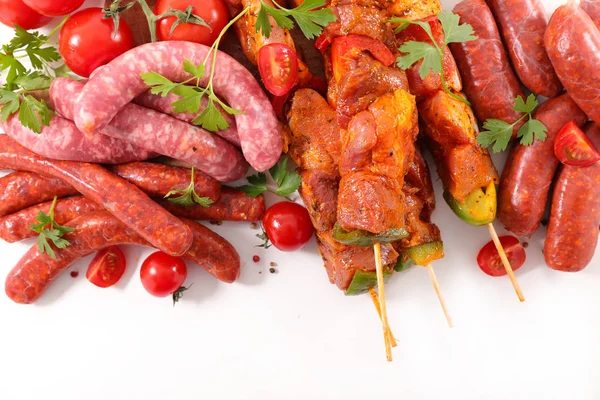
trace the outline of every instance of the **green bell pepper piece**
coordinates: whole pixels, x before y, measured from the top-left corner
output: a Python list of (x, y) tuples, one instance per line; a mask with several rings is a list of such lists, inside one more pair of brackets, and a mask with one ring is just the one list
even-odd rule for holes
[[(355, 274), (348, 288), (345, 292), (345, 295), (351, 296), (354, 295), (359, 295), (368, 291), (369, 289), (377, 286), (377, 276), (375, 271), (366, 271), (358, 269)], [(383, 273), (384, 281), (386, 284), (392, 274), (392, 272), (384, 270)]]
[(444, 198), (456, 215), (464, 221), (472, 225), (478, 226), (487, 225), (495, 219), (497, 206), (495, 185), (492, 181), (487, 188), (479, 188), (468, 195), (463, 203), (458, 202), (447, 190), (444, 193)]
[(370, 247), (377, 243), (386, 243), (398, 241), (408, 236), (407, 230), (403, 228), (389, 230), (380, 234), (376, 234), (362, 230), (346, 231), (336, 222), (332, 233), (335, 240), (343, 244), (347, 245), (363, 247)]
[(410, 258), (406, 252), (402, 252), (399, 256), (396, 264), (394, 268), (395, 272), (400, 272), (408, 269), (414, 265), (414, 261)]
[(402, 251), (398, 258), (397, 264), (394, 269), (398, 272), (408, 269), (414, 265), (425, 266), (436, 260), (444, 257), (443, 244), (442, 240), (433, 242), (408, 248)]

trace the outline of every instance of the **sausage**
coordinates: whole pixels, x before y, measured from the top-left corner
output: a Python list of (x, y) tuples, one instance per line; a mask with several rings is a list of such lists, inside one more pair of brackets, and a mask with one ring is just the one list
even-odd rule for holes
[[(248, 170), (248, 165), (237, 149), (225, 140), (202, 129), (175, 119), (167, 115), (132, 104), (127, 104), (112, 120), (110, 124), (101, 130), (102, 134), (123, 139), (165, 155), (187, 162), (218, 180), (223, 181), (232, 181), (242, 178)], [(51, 86), (50, 95), (57, 112), (69, 119), (74, 118), (74, 110), (78, 104), (77, 97), (82, 91), (84, 84), (67, 78), (59, 78), (54, 80)]]
[(156, 156), (157, 154), (148, 150), (133, 145), (126, 141), (104, 135), (96, 135), (89, 138), (79, 131), (73, 122), (59, 116), (53, 116), (49, 126), (42, 127), (41, 135), (36, 133), (21, 124), (18, 118), (13, 117), (0, 124), (0, 128), (7, 134), (23, 146), (36, 153), (52, 159), (109, 164), (113, 164), (148, 159)]
[(264, 196), (251, 197), (240, 191), (233, 188), (223, 187), (221, 192), (221, 196), (219, 200), (208, 207), (203, 207), (199, 205), (195, 205), (188, 207), (184, 207), (178, 206), (166, 200), (159, 201), (159, 204), (175, 215), (189, 219), (202, 220), (235, 221), (260, 221), (265, 211), (265, 203)]
[(531, 91), (549, 98), (557, 97), (562, 91), (562, 85), (555, 73), (544, 47), (543, 38), (547, 23), (544, 7), (540, 0), (486, 0), (496, 20), (512, 64), (521, 82)]
[[(600, 220), (600, 164), (597, 163), (589, 167), (583, 168), (564, 165), (560, 167), (553, 193), (548, 229), (544, 249), (544, 255), (546, 263), (552, 269), (568, 272), (576, 272), (585, 268), (590, 262), (594, 255), (598, 239)], [(600, 148), (600, 126), (591, 122), (586, 125), (585, 130), (587, 135), (597, 148)]]
[(581, 127), (588, 119), (584, 112), (578, 107), (567, 93), (542, 104), (534, 114), (534, 118), (540, 121), (548, 128), (546, 141), (542, 142), (536, 139), (531, 146), (525, 146), (515, 143), (510, 152), (502, 174), (498, 196), (498, 211), (497, 216), (506, 229), (520, 236), (530, 236), (537, 230), (544, 214), (550, 186), (559, 163), (554, 154), (554, 141), (558, 133), (566, 123), (573, 121)]
[(582, 0), (580, 4), (581, 8), (588, 14), (595, 24), (600, 30), (600, 1), (596, 0)]
[[(154, 71), (173, 81), (181, 82), (191, 77), (183, 69), (183, 63), (186, 59), (197, 65), (204, 62), (209, 48), (200, 44), (181, 41), (148, 43), (133, 49), (116, 58), (92, 76), (85, 86), (77, 102), (74, 121), (83, 132), (88, 134), (103, 129), (128, 102), (148, 89), (139, 73)], [(222, 96), (232, 108), (243, 111), (235, 117), (242, 150), (246, 159), (252, 167), (259, 171), (264, 171), (276, 164), (282, 152), (283, 141), (279, 124), (272, 106), (257, 82), (243, 66), (225, 53), (218, 52), (213, 85), (216, 94)], [(199, 80), (200, 86), (206, 86), (211, 72), (207, 65), (205, 78)]]
[[(462, 76), (464, 91), (472, 105), (475, 115), (480, 122), (489, 119), (498, 119), (511, 124), (518, 120), (522, 115), (513, 109), (514, 103), (517, 96), (525, 98), (519, 82), (509, 63), (500, 35), (492, 14), (484, 0), (464, 0), (455, 6), (453, 11), (460, 16), (460, 22), (470, 24), (473, 28), (478, 40), (459, 43), (451, 43), (450, 47)], [(513, 131), (515, 135), (522, 124), (517, 124)]]
[[(191, 173), (189, 169), (152, 163), (134, 162), (110, 167), (110, 170), (123, 179), (133, 184), (152, 197), (163, 197), (172, 190), (184, 190), (190, 185)], [(220, 198), (221, 190), (221, 186), (219, 182), (199, 171), (195, 171), (194, 176), (194, 188), (199, 197), (206, 197), (216, 202)]]
[(47, 178), (34, 173), (26, 172), (14, 172), (0, 178), (0, 218), (33, 205), (53, 199), (55, 196), (59, 198), (65, 197), (77, 194), (77, 191), (71, 186), (58, 179)]
[(116, 176), (99, 165), (69, 161), (55, 161), (39, 156), (21, 146), (5, 135), (0, 135), (0, 169), (26, 170), (62, 179), (88, 198), (100, 204), (129, 227), (130, 227), (156, 247), (172, 255), (180, 255), (187, 251), (193, 239), (190, 229), (179, 220), (154, 202), (138, 188)]
[[(98, 250), (112, 245), (135, 244), (150, 246), (141, 236), (104, 210), (82, 216), (68, 225), (76, 230), (63, 236), (71, 244), (64, 249), (55, 249), (56, 258), (52, 259), (47, 253), (40, 253), (37, 245), (33, 246), (21, 259), (8, 275), (5, 284), (5, 291), (9, 298), (17, 303), (28, 304), (35, 302), (58, 276), (76, 261)], [(230, 283), (236, 280), (240, 271), (240, 261), (239, 256), (233, 246), (224, 239), (207, 228), (195, 222), (187, 220), (180, 221), (193, 234), (193, 242), (190, 248), (181, 256), (185, 259), (197, 263), (218, 279)]]
[[(147, 108), (163, 113), (167, 114), (174, 118), (190, 123), (200, 114), (180, 113), (173, 112), (172, 104), (181, 98), (171, 92), (164, 97), (150, 93), (150, 91), (146, 91), (134, 99), (134, 103)], [(225, 119), (229, 125), (229, 128), (217, 131), (216, 134), (229, 142), (239, 148), (240, 146), (240, 140), (237, 131), (235, 120), (232, 115), (228, 114), (219, 106), (217, 106), (218, 110)], [(204, 96), (201, 101), (200, 111), (206, 108), (208, 101)]]
[(590, 17), (572, 1), (556, 9), (550, 20), (544, 36), (544, 43), (550, 59), (558, 76), (568, 93), (581, 109), (596, 123), (600, 123), (600, 32)]

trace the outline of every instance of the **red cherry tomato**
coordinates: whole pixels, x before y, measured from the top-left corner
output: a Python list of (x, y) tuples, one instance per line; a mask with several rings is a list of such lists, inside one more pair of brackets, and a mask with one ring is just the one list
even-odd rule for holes
[(152, 254), (143, 262), (140, 273), (141, 280), (144, 287), (151, 295), (158, 297), (165, 297), (170, 295), (177, 291), (182, 285), (186, 278), (187, 274), (187, 268), (185, 262), (181, 258), (169, 255), (163, 252), (159, 251)]
[(280, 202), (270, 207), (266, 212), (262, 220), (262, 224), (266, 234), (274, 246), (283, 251), (292, 251), (300, 249), (309, 241), (313, 234), (314, 229), (311, 222), (310, 217), (306, 208), (298, 204), (291, 202)]
[(54, 17), (59, 16), (63, 16), (69, 14), (82, 6), (85, 0), (24, 0), (22, 1), (34, 10), (43, 15), (48, 16)]
[(134, 38), (131, 30), (125, 21), (121, 19), (117, 35), (114, 35), (114, 23), (112, 19), (103, 19), (104, 14), (101, 8), (89, 8), (80, 11), (71, 16), (61, 30), (59, 41), (59, 51), (68, 67), (79, 76), (88, 77), (97, 68), (111, 61), (118, 56), (134, 47)]
[(586, 167), (592, 165), (600, 160), (600, 155), (597, 150), (581, 129), (572, 121), (564, 126), (558, 134), (554, 143), (554, 151), (557, 158), (565, 165), (580, 167)]
[(272, 43), (261, 47), (258, 53), (258, 66), (261, 77), (267, 90), (276, 96), (281, 96), (289, 92), (296, 83), (298, 75), (298, 59), (296, 54), (293, 49), (286, 45), (281, 43)]
[(41, 28), (50, 22), (52, 18), (40, 14), (28, 6), (21, 0), (0, 0), (0, 22), (3, 24), (13, 28), (15, 24), (27, 30)]
[[(506, 271), (493, 241), (491, 241), (482, 247), (477, 257), (477, 261), (479, 266), (483, 272), (491, 276), (497, 277), (506, 275)], [(508, 235), (499, 237), (500, 241), (513, 270), (514, 271), (520, 268), (524, 263), (526, 259), (526, 253), (524, 248), (516, 237)]]
[(117, 283), (124, 274), (126, 267), (126, 259), (121, 249), (116, 246), (110, 246), (98, 252), (88, 267), (86, 274), (86, 278), (95, 285), (102, 288), (107, 288)]
[(191, 23), (182, 24), (178, 25), (171, 36), (170, 32), (173, 24), (177, 19), (174, 17), (163, 18), (157, 22), (157, 36), (160, 41), (171, 40), (179, 40), (197, 42), (208, 46), (212, 45), (229, 21), (228, 11), (224, 4), (223, 0), (158, 0), (153, 11), (158, 15), (168, 12), (170, 8), (178, 10), (185, 11), (189, 6), (193, 6), (193, 14), (198, 16), (204, 20), (211, 28)]

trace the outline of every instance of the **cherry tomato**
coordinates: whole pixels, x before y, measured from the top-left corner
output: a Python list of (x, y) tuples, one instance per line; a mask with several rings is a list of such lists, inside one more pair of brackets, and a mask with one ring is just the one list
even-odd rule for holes
[(23, 2), (36, 11), (42, 15), (55, 17), (58, 16), (63, 16), (69, 14), (82, 6), (85, 0), (59, 0), (61, 1), (53, 0), (23, 0)]
[[(493, 241), (491, 241), (482, 247), (477, 257), (477, 261), (479, 266), (483, 272), (491, 276), (497, 277), (506, 275), (506, 271)], [(514, 271), (520, 268), (524, 263), (526, 259), (526, 253), (524, 248), (516, 237), (508, 235), (499, 237), (500, 241), (513, 270)]]
[(182, 24), (178, 25), (171, 36), (170, 32), (173, 24), (177, 19), (174, 17), (163, 18), (157, 22), (157, 36), (160, 41), (171, 40), (179, 40), (197, 42), (208, 46), (212, 45), (229, 21), (228, 12), (223, 0), (158, 0), (154, 9), (155, 14), (159, 15), (168, 12), (170, 8), (184, 11), (190, 6), (194, 7), (193, 14), (198, 16), (204, 20), (211, 28), (191, 23)]
[(262, 221), (263, 228), (267, 236), (274, 246), (283, 251), (292, 251), (300, 249), (309, 241), (313, 234), (314, 229), (311, 222), (310, 217), (306, 208), (298, 204), (291, 202), (280, 202), (270, 207), (266, 212)]
[(187, 274), (187, 268), (185, 262), (179, 257), (172, 256), (160, 251), (152, 254), (143, 262), (140, 273), (141, 280), (144, 287), (151, 295), (158, 297), (165, 297), (170, 295), (177, 291), (182, 285), (186, 278)]
[(103, 19), (104, 14), (101, 8), (89, 8), (80, 11), (71, 16), (61, 30), (59, 41), (59, 51), (68, 67), (77, 74), (87, 78), (97, 68), (111, 61), (118, 56), (134, 47), (134, 38), (131, 30), (125, 21), (121, 19), (117, 35), (114, 35), (114, 23), (112, 19)]
[(21, 0), (0, 0), (0, 22), (3, 24), (13, 28), (15, 24), (27, 30), (41, 28), (50, 22), (52, 18), (40, 14), (28, 6)]
[(258, 53), (258, 66), (261, 77), (267, 90), (276, 96), (281, 96), (289, 92), (296, 83), (298, 75), (298, 59), (296, 54), (293, 49), (286, 45), (281, 43), (272, 43), (261, 47)]
[(558, 134), (554, 143), (554, 152), (557, 158), (565, 165), (580, 167), (586, 167), (592, 165), (600, 160), (600, 155), (597, 150), (581, 129), (572, 121), (564, 126)]
[(86, 274), (86, 278), (95, 285), (102, 288), (107, 288), (117, 283), (124, 274), (126, 267), (126, 259), (121, 249), (116, 246), (110, 246), (98, 252), (88, 267)]

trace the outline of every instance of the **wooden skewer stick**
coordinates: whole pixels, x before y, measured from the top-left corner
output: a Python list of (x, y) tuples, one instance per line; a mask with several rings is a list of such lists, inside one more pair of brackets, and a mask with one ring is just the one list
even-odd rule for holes
[(431, 263), (426, 266), (431, 280), (436, 293), (449, 327), (452, 328), (454, 327), (452, 320), (446, 305), (445, 300), (441, 292), (432, 264)]
[(520, 302), (524, 302), (525, 300), (519, 284), (515, 276), (512, 268), (504, 250), (500, 242), (496, 231), (492, 223), (488, 223), (488, 228), (493, 241), (498, 252), (502, 262), (509, 277)]
[[(382, 319), (381, 312), (380, 304), (377, 292), (374, 288), (370, 288), (369, 290), (369, 294), (370, 294), (375, 307), (379, 316), (380, 320)], [(397, 346), (397, 341), (392, 332), (391, 333), (391, 344), (392, 348)], [(391, 327), (390, 330), (391, 332)]]
[(386, 352), (386, 357), (388, 362), (392, 361), (391, 345), (393, 334), (392, 336), (388, 321), (387, 312), (384, 281), (382, 261), (381, 250), (381, 246), (379, 242), (374, 244), (374, 253), (376, 265), (376, 270), (378, 289), (382, 325)]

